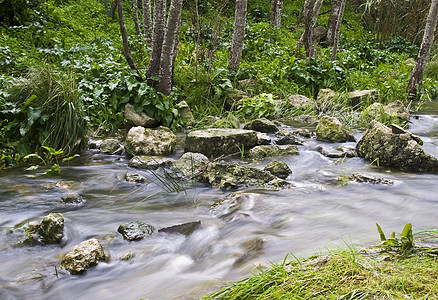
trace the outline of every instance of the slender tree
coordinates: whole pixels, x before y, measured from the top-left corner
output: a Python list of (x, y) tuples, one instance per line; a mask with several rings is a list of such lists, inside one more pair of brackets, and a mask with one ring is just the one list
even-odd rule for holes
[(270, 19), (271, 25), (277, 28), (280, 28), (281, 26), (281, 21), (283, 5), (284, 0), (271, 0), (271, 8)]
[[(314, 2), (313, 9), (311, 19), (312, 20), (311, 23), (312, 31), (316, 24), (317, 22), (320, 11), (323, 1), (324, 0), (317, 0)], [(304, 38), (305, 32), (303, 32), (296, 46), (296, 48), (300, 48), (303, 46), (304, 42)], [(304, 10), (304, 9), (305, 5), (303, 8), (303, 12)], [(312, 39), (312, 44), (313, 42), (313, 38)], [(312, 36), (313, 36), (313, 32), (312, 32)]]
[(152, 28), (151, 9), (151, 4), (150, 0), (142, 0), (143, 20), (143, 33), (145, 37), (146, 41), (146, 42), (151, 43), (152, 39)]
[(304, 33), (303, 40), (307, 57), (308, 57), (309, 61), (311, 57), (316, 56), (316, 53), (313, 38), (313, 34), (314, 30), (313, 25), (313, 13), (314, 1), (312, 0), (305, 0), (304, 9), (305, 30)]
[(437, 24), (438, 8), (438, 0), (432, 0), (428, 16), (426, 22), (422, 43), (418, 54), (416, 63), (412, 71), (410, 79), (408, 84), (407, 91), (411, 98), (416, 98), (418, 89), (421, 86), (426, 65), (428, 59), (430, 55), (430, 50), (432, 45)]
[(141, 36), (141, 32), (139, 24), (138, 13), (138, 2), (137, 0), (133, 0), (133, 11), (134, 23), (137, 35), (140, 37)]
[(343, 0), (332, 0), (331, 12), (329, 18), (327, 28), (326, 38), (327, 42), (330, 46), (333, 46), (334, 42), (334, 37), (339, 14), (341, 9), (341, 4)]
[(340, 7), (337, 16), (336, 24), (333, 36), (333, 42), (332, 46), (333, 46), (331, 59), (333, 62), (336, 58), (337, 53), (338, 49), (339, 38), (340, 34), (340, 28), (342, 21), (345, 8), (346, 0), (340, 0)]
[(230, 53), (229, 64), (228, 66), (230, 70), (236, 70), (239, 68), (243, 46), (245, 33), (246, 20), (247, 6), (247, 0), (236, 0), (235, 9), (235, 18), (234, 25), (233, 38)]
[(159, 74), (162, 48), (165, 31), (166, 13), (166, 0), (154, 0), (154, 19), (152, 43), (152, 51), (151, 56), (146, 73), (146, 76), (149, 78), (160, 75)]

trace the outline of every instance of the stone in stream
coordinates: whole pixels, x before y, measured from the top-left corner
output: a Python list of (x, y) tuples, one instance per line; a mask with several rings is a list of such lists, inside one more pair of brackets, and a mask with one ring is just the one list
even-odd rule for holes
[(124, 113), (125, 119), (129, 122), (127, 123), (131, 123), (135, 126), (141, 126), (146, 128), (150, 128), (157, 127), (160, 123), (155, 119), (149, 116), (144, 112), (141, 112), (141, 114), (138, 114), (135, 110), (133, 105), (129, 103), (125, 105)]
[(107, 154), (118, 155), (122, 154), (124, 149), (123, 147), (117, 139), (110, 138), (108, 139), (103, 140), (100, 146), (100, 152), (104, 154)]
[(286, 179), (292, 172), (288, 165), (284, 162), (280, 161), (274, 161), (270, 163), (262, 170), (268, 171), (275, 176), (276, 176), (282, 179)]
[(372, 176), (371, 175), (356, 173), (354, 173), (349, 176), (348, 175), (348, 180), (357, 182), (361, 183), (380, 184), (394, 184), (394, 182), (390, 179)]
[(270, 145), (271, 143), (271, 139), (266, 133), (258, 132), (257, 131), (257, 136), (258, 140), (257, 145)]
[(178, 170), (184, 175), (182, 176), (193, 176), (198, 173), (201, 168), (209, 162), (208, 158), (204, 155), (200, 153), (185, 152), (178, 160), (172, 162), (172, 166)]
[(96, 265), (100, 262), (106, 260), (106, 256), (103, 247), (97, 239), (92, 239), (81, 242), (79, 245), (75, 246), (73, 250), (65, 254), (61, 260), (60, 266), (72, 274), (76, 274), (83, 273), (91, 267)]
[(193, 233), (193, 232), (201, 227), (201, 222), (199, 221), (193, 221), (195, 222), (190, 222), (182, 224), (170, 226), (170, 227), (163, 228), (158, 230), (158, 232), (171, 233), (177, 233), (182, 234), (187, 236)]
[(306, 96), (297, 94), (298, 95), (293, 95), (289, 96), (288, 100), (290, 105), (295, 108), (304, 109), (305, 109), (314, 105), (314, 101), (307, 97)]
[(305, 128), (298, 128), (300, 129), (296, 129), (293, 133), (293, 134), (301, 136), (307, 138), (311, 138), (312, 136), (312, 132), (309, 130)]
[(261, 119), (256, 119), (249, 122), (245, 124), (244, 129), (252, 130), (264, 133), (273, 133), (278, 131), (278, 129), (276, 125), (271, 121), (265, 118), (259, 118)]
[(146, 177), (138, 173), (127, 172), (125, 175), (125, 179), (127, 182), (134, 183), (143, 183), (147, 181)]
[(240, 187), (257, 186), (280, 187), (290, 184), (285, 181), (273, 175), (269, 172), (255, 168), (243, 166), (234, 163), (232, 164), (209, 163), (202, 173), (199, 177), (200, 180), (217, 188), (234, 189)]
[(316, 148), (318, 152), (327, 157), (332, 158), (354, 157), (358, 156), (354, 147), (333, 147), (326, 145), (321, 145)]
[(356, 90), (348, 93), (348, 96), (350, 100), (350, 102), (352, 106), (356, 106), (366, 101), (372, 100), (376, 99), (378, 95), (378, 91), (374, 89), (372, 90)]
[(39, 233), (41, 237), (41, 241), (46, 244), (52, 244), (59, 243), (65, 234), (63, 233), (64, 227), (64, 216), (60, 213), (51, 213), (45, 217), (40, 224), (38, 233)]
[(176, 144), (176, 136), (169, 128), (161, 126), (157, 128), (151, 129), (139, 126), (135, 127), (132, 127), (129, 131), (126, 138), (126, 149), (129, 154), (134, 156), (137, 155), (167, 155), (172, 153)]
[(70, 194), (62, 197), (61, 200), (62, 202), (66, 204), (70, 204), (81, 205), (86, 203), (86, 201), (81, 195), (77, 194), (73, 193), (75, 194)]
[(144, 238), (145, 236), (150, 235), (155, 231), (155, 228), (151, 225), (138, 221), (134, 221), (136, 222), (131, 222), (123, 224), (119, 226), (117, 231), (121, 234), (125, 240), (133, 241), (136, 240), (140, 240)]
[(408, 122), (410, 118), (409, 110), (405, 107), (401, 101), (396, 101), (385, 105), (376, 102), (372, 104), (362, 111), (361, 116), (366, 119), (369, 120), (385, 121), (385, 124), (390, 124), (394, 122)]
[(371, 161), (377, 160), (380, 166), (394, 167), (404, 171), (425, 172), (438, 173), (438, 159), (430, 154), (425, 153), (418, 143), (409, 132), (400, 134), (395, 133), (388, 127), (378, 122), (373, 120), (365, 134), (357, 144), (356, 149), (359, 156)]
[(275, 134), (275, 143), (279, 145), (302, 145), (302, 141), (294, 134), (288, 130), (286, 129), (282, 129)]
[(155, 170), (161, 167), (165, 167), (170, 165), (172, 160), (169, 158), (161, 156), (145, 155), (137, 155), (132, 158), (128, 161), (128, 166), (135, 168), (151, 170)]
[(236, 129), (224, 129), (212, 128), (209, 129), (193, 131), (188, 134), (186, 138), (185, 152), (201, 153), (209, 157), (217, 157), (228, 154), (237, 153), (251, 148), (257, 145), (258, 140), (256, 132), (252, 130)]
[(261, 145), (253, 148), (248, 151), (247, 156), (247, 157), (251, 159), (260, 160), (269, 157), (279, 156), (292, 155), (298, 155), (299, 153), (298, 148), (294, 145)]
[(350, 141), (354, 143), (355, 139), (352, 134), (347, 131), (342, 124), (337, 118), (328, 116), (322, 116), (316, 128), (316, 134), (318, 139), (329, 142), (345, 142)]

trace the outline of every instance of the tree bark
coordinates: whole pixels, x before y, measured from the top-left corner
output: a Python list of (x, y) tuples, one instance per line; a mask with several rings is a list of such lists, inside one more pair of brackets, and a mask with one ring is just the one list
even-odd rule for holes
[(238, 70), (240, 64), (242, 51), (243, 47), (245, 32), (246, 21), (247, 5), (247, 0), (236, 0), (235, 11), (235, 18), (234, 25), (233, 38), (230, 53), (229, 63), (228, 65), (229, 69), (234, 71)]
[[(312, 32), (317, 22), (320, 11), (323, 1), (324, 0), (316, 0), (316, 1), (313, 6), (312, 17)], [(303, 32), (296, 46), (296, 48), (300, 48), (303, 46), (304, 42), (304, 37), (305, 33)], [(313, 43), (313, 39), (312, 37), (312, 41)], [(312, 34), (313, 36), (313, 33)]]
[(336, 24), (338, 19), (339, 11), (340, 13), (341, 4), (343, 0), (332, 0), (331, 13), (329, 17), (327, 28), (327, 32), (326, 37), (328, 45), (333, 46), (334, 42), (334, 36), (336, 28)]
[(129, 50), (129, 45), (126, 28), (125, 26), (123, 8), (123, 0), (117, 0), (117, 8), (119, 20), (119, 24), (122, 38), (123, 48), (123, 52), (128, 64), (130, 68), (137, 71), (137, 68)]
[(424, 72), (430, 53), (430, 50), (432, 45), (437, 24), (438, 8), (438, 0), (432, 0), (428, 16), (426, 22), (422, 43), (419, 51), (416, 63), (412, 71), (410, 79), (408, 84), (407, 91), (410, 98), (417, 98), (418, 89), (422, 84)]
[(345, 10), (346, 0), (341, 0), (339, 12), (338, 11), (335, 29), (333, 37), (333, 47), (332, 52), (331, 61), (334, 61), (336, 58), (337, 53), (338, 49), (339, 38), (340, 34), (340, 27), (342, 22), (344, 10)]
[(166, 0), (155, 0), (154, 11), (154, 19), (152, 47), (152, 51), (151, 56), (146, 73), (146, 76), (149, 78), (159, 75), (160, 68), (161, 54), (163, 44), (163, 40), (165, 32), (166, 7)]
[(271, 0), (271, 10), (270, 19), (271, 25), (279, 29), (281, 26), (281, 21), (283, 4), (284, 0)]
[(177, 47), (179, 39), (180, 23), (181, 18), (180, 18), (183, 0), (172, 0), (170, 6), (168, 15), (167, 24), (163, 40), (160, 63), (159, 79), (157, 87), (157, 90), (167, 96), (169, 96), (171, 92), (172, 85), (173, 63), (177, 53)]
[(151, 9), (151, 4), (150, 0), (143, 0), (142, 2), (143, 16), (143, 32), (145, 36), (146, 42), (150, 44), (152, 40), (152, 28)]
[(314, 32), (313, 23), (313, 13), (314, 1), (312, 0), (305, 0), (304, 9), (305, 30), (304, 33), (303, 40), (305, 48), (306, 55), (309, 61), (311, 57), (316, 56), (316, 53), (313, 40), (313, 30)]
[(141, 36), (141, 32), (139, 24), (138, 13), (138, 4), (137, 0), (133, 0), (133, 11), (134, 23), (137, 35), (140, 37)]

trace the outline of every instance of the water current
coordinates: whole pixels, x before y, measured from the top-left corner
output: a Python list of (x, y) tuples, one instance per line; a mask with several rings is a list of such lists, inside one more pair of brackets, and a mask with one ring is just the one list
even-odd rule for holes
[[(244, 195), (240, 209), (224, 216), (210, 209), (212, 204), (223, 199), (234, 191), (218, 190), (199, 183), (179, 182), (184, 191), (171, 192), (149, 171), (129, 168), (127, 157), (106, 155), (89, 150), (71, 162), (70, 166), (62, 166), (60, 176), (31, 178), (23, 176), (30, 173), (18, 168), (0, 172), (0, 299), (191, 299), (195, 299), (222, 286), (227, 282), (249, 276), (256, 267), (265, 267), (282, 261), (288, 252), (298, 257), (327, 251), (328, 248), (377, 243), (378, 235), (375, 224), (379, 223), (385, 232), (401, 231), (405, 224), (411, 222), (416, 230), (438, 227), (438, 175), (407, 173), (374, 166), (360, 158), (350, 158), (341, 163), (335, 163), (338, 159), (325, 157), (313, 149), (323, 143), (310, 139), (305, 145), (299, 146), (300, 156), (282, 157), (294, 173), (287, 178), (295, 187), (278, 191), (270, 191), (257, 188), (243, 190)], [(14, 247), (14, 241), (6, 232), (18, 224), (35, 223), (51, 212), (61, 212), (65, 218), (65, 236), (60, 245)], [(71, 275), (59, 268), (60, 257), (82, 241), (92, 238), (99, 239), (111, 260), (90, 269), (83, 275)], [(188, 237), (179, 234), (157, 233), (140, 241), (132, 242), (124, 241), (117, 229), (120, 224), (139, 220), (159, 228), (200, 220), (203, 226)], [(438, 105), (432, 102), (411, 118), (410, 131), (423, 139), (425, 151), (438, 157)], [(339, 183), (338, 177), (356, 172), (364, 173), (393, 180), (394, 184)], [(73, 192), (81, 195), (87, 202), (83, 205), (64, 204), (60, 198)], [(123, 180), (127, 171), (140, 173), (149, 179), (147, 183), (133, 184)], [(270, 160), (254, 164), (242, 163), (263, 168)], [(134, 256), (129, 260), (120, 260), (128, 254)], [(183, 153), (180, 149), (174, 156), (175, 160)], [(358, 141), (364, 133), (358, 133), (354, 135)], [(227, 161), (239, 161), (235, 156)], [(58, 182), (73, 182), (68, 186)]]

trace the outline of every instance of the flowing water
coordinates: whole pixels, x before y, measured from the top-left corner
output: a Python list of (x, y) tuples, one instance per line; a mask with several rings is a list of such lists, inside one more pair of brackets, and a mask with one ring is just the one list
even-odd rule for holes
[[(405, 173), (374, 166), (359, 158), (351, 158), (338, 165), (335, 159), (325, 157), (313, 150), (320, 142), (312, 140), (299, 147), (300, 155), (282, 158), (294, 172), (288, 179), (295, 187), (279, 191), (269, 191), (255, 188), (245, 190), (240, 209), (227, 214), (210, 210), (212, 204), (224, 198), (233, 191), (217, 190), (201, 184), (179, 183), (186, 191), (170, 192), (149, 171), (129, 169), (126, 157), (104, 155), (89, 150), (67, 166), (63, 166), (59, 177), (28, 178), (23, 170), (11, 170), (0, 172), (0, 299), (194, 299), (221, 286), (226, 282), (248, 276), (256, 266), (269, 266), (270, 262), (281, 262), (288, 252), (296, 256), (304, 256), (324, 251), (328, 248), (377, 242), (378, 236), (375, 223), (379, 223), (385, 232), (401, 231), (405, 224), (411, 222), (416, 230), (438, 227), (438, 175)], [(18, 224), (35, 223), (51, 212), (61, 212), (65, 218), (65, 236), (60, 245), (13, 247), (15, 241), (7, 231)], [(83, 275), (70, 275), (59, 268), (60, 256), (90, 237), (99, 239), (110, 257), (109, 261), (90, 269)], [(203, 226), (188, 237), (177, 234), (157, 233), (140, 241), (126, 242), (116, 230), (120, 224), (139, 220), (159, 228), (200, 220)], [(438, 105), (433, 103), (411, 118), (410, 131), (422, 137), (426, 151), (438, 157)], [(336, 178), (356, 172), (364, 173), (393, 180), (395, 184), (379, 184), (351, 183), (342, 186)], [(149, 179), (148, 184), (129, 184), (123, 179), (127, 171), (140, 173)], [(72, 193), (79, 193), (87, 202), (82, 205), (64, 204), (60, 198)], [(128, 254), (133, 255), (131, 260), (120, 260)], [(255, 165), (263, 168), (269, 161)], [(175, 159), (183, 153), (178, 150)]]

